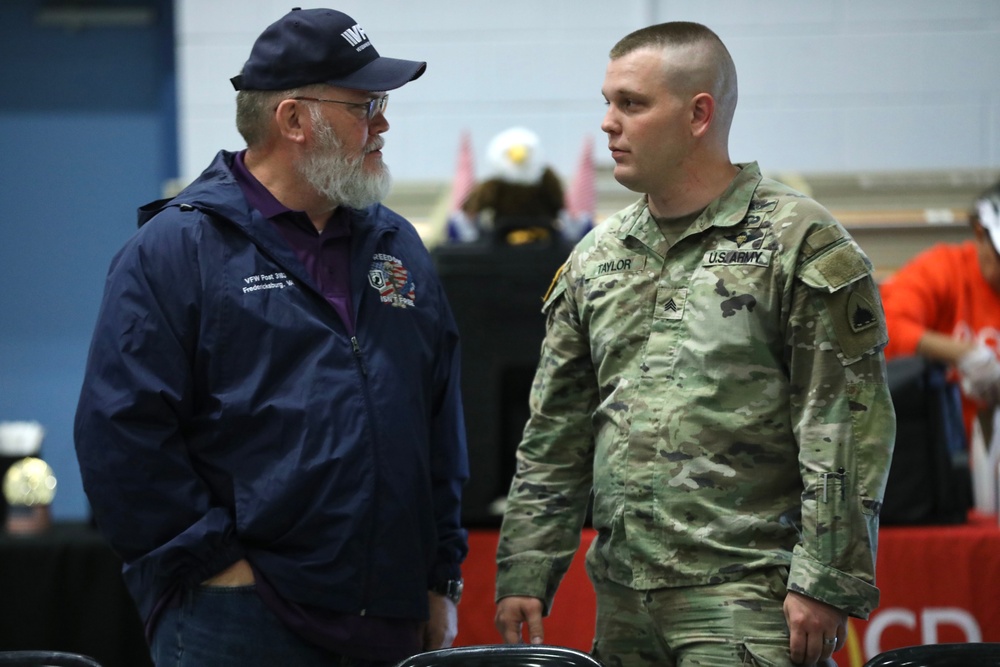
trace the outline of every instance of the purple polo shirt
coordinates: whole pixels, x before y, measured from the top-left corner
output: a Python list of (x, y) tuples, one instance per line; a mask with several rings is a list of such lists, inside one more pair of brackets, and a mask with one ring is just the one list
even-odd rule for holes
[(355, 332), (349, 277), (351, 232), (349, 217), (339, 206), (331, 216), (322, 232), (318, 232), (305, 213), (289, 209), (279, 202), (246, 168), (243, 159), (244, 151), (240, 151), (233, 163), (232, 172), (250, 205), (266, 217), (285, 239), (303, 265), (321, 293), (336, 311), (347, 329), (350, 336), (354, 336)]
[[(290, 210), (279, 202), (247, 169), (243, 161), (244, 151), (237, 154), (232, 171), (249, 204), (269, 219), (290, 245), (326, 299), (337, 312), (352, 337), (355, 331), (349, 281), (350, 235), (349, 216), (337, 208), (321, 234), (317, 231), (304, 212)], [(336, 613), (329, 610), (305, 606), (281, 598), (251, 562), (256, 582), (256, 590), (267, 607), (290, 629), (305, 640), (337, 653), (365, 660), (395, 663), (422, 650), (422, 623), (412, 619), (392, 619)]]

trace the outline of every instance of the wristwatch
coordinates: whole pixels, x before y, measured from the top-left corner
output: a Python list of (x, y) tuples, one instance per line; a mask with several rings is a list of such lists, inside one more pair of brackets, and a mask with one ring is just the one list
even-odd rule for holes
[(464, 587), (464, 583), (462, 579), (454, 579), (434, 585), (430, 589), (431, 591), (446, 597), (457, 605), (460, 601)]

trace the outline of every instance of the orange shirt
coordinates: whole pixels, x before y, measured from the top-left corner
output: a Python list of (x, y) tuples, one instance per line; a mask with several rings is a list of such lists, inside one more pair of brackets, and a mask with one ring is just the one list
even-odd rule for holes
[[(882, 284), (881, 291), (890, 340), (885, 351), (886, 358), (915, 354), (918, 343), (925, 331), (931, 330), (965, 341), (979, 340), (1000, 352), (1000, 295), (991, 288), (981, 274), (975, 243), (969, 241), (958, 244), (938, 244), (917, 255)], [(975, 402), (963, 396), (963, 410), (967, 432), (971, 434), (971, 425), (979, 406)]]

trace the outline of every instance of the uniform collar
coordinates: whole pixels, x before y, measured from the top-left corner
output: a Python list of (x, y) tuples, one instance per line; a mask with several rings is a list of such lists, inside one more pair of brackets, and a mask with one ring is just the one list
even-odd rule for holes
[[(710, 203), (682, 237), (702, 232), (712, 227), (731, 227), (740, 223), (747, 215), (756, 189), (762, 178), (758, 164), (754, 162), (736, 164), (740, 170), (724, 193)], [(656, 249), (664, 243), (663, 237), (648, 208), (647, 199), (644, 197), (623, 211), (617, 233), (617, 237), (624, 242), (628, 237), (632, 237), (651, 248)]]

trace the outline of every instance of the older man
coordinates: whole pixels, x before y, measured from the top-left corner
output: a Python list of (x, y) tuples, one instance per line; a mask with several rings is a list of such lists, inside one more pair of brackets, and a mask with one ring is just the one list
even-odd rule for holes
[(142, 208), (139, 230), (112, 261), (77, 413), (76, 444), (85, 487), (99, 527), (125, 562), (124, 577), (145, 621), (157, 666), (389, 664), (420, 650), (445, 646), (454, 638), (466, 537), (459, 524), (461, 487), (467, 475), (456, 327), (423, 245), (410, 223), (379, 204), (391, 182), (382, 154), (387, 92), (421, 76), (426, 63), (381, 57), (358, 22), (334, 9), (294, 10), (262, 32), (234, 84), (237, 94), (237, 126), (248, 146), (240, 153), (220, 152), (210, 166), (177, 197)]

